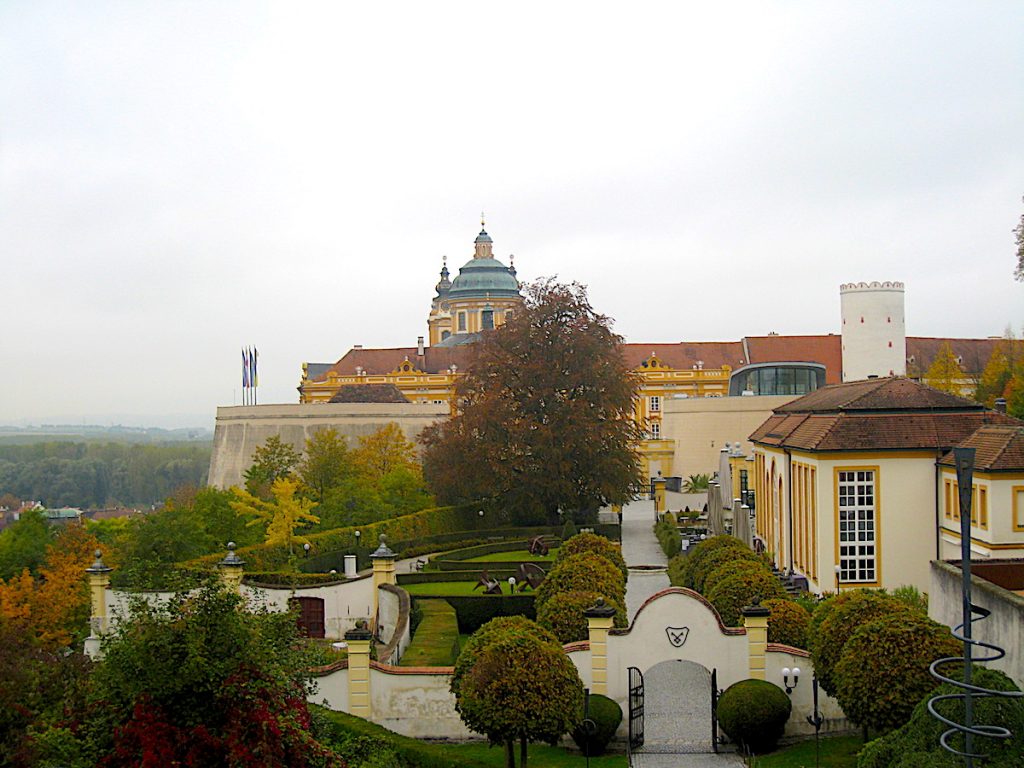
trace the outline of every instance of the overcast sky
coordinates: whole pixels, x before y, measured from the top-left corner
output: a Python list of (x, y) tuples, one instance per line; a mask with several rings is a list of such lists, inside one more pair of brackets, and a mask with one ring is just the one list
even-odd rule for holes
[(1013, 228), (1024, 210), (1024, 4), (1017, 2), (487, 3), (7, 2), (0, 3), (0, 424), (58, 420), (211, 427), (216, 406), (240, 402), (240, 346), (255, 343), (261, 352), (260, 402), (296, 402), (302, 361), (335, 362), (351, 345), (406, 346), (422, 334), (443, 254), (454, 271), (470, 257), (482, 209), (499, 259), (514, 253), (521, 280), (551, 275), (588, 284), (592, 302), (629, 341), (734, 340), (748, 334), (839, 332), (839, 283), (863, 280), (903, 280), (907, 285), (907, 328), (910, 335), (982, 337), (1024, 327), (1024, 284), (1013, 282)]

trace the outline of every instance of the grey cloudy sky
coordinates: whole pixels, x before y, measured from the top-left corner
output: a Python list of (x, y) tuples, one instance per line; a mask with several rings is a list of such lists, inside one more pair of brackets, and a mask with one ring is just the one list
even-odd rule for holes
[(907, 324), (910, 335), (987, 336), (1024, 325), (1024, 285), (1012, 281), (1013, 236), (1024, 190), (1024, 4), (1017, 2), (495, 3), (17, 2), (0, 3), (0, 281), (4, 296), (0, 342), (0, 423), (67, 419), (125, 423), (211, 425), (215, 406), (239, 401), (239, 347), (255, 343), (261, 351), (261, 402), (294, 402), (302, 361), (334, 361), (352, 345), (404, 346), (421, 336), (443, 253), (454, 269), (470, 258), (482, 208), (500, 259), (514, 253), (521, 278), (555, 275), (589, 285), (593, 304), (631, 341), (721, 340), (756, 334), (838, 332), (840, 282), (893, 279), (907, 282)]

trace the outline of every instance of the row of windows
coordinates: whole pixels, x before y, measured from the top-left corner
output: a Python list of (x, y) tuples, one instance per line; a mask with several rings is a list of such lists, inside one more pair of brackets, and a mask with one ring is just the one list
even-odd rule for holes
[(803, 573), (813, 579), (817, 580), (817, 520), (816, 497), (816, 468), (800, 463), (793, 463), (793, 470), (794, 542), (795, 546), (794, 563)]
[(825, 384), (825, 372), (823, 368), (801, 367), (789, 366), (791, 367), (770, 367), (756, 368), (746, 371), (741, 371), (734, 375), (730, 381), (729, 388), (730, 395), (737, 396), (748, 390), (755, 395), (803, 395), (815, 390)]
[[(481, 328), (485, 330), (491, 330), (495, 328), (494, 314), (494, 310), (481, 310)], [(459, 311), (457, 314), (457, 328), (459, 332), (467, 332), (467, 311)], [(513, 309), (506, 309), (504, 315), (506, 320), (511, 319), (514, 313)]]
[[(972, 484), (971, 501), (971, 525), (984, 529), (988, 529), (988, 512), (987, 487)], [(959, 486), (957, 482), (947, 479), (944, 483), (944, 506), (946, 519), (960, 521)]]

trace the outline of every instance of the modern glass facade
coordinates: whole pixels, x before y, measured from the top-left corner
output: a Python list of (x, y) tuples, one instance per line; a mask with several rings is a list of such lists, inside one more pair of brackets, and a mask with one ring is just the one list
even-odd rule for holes
[(815, 390), (825, 384), (825, 368), (819, 364), (801, 363), (775, 363), (771, 364), (748, 366), (733, 373), (730, 378), (729, 396), (738, 396), (749, 390), (755, 395), (803, 395)]

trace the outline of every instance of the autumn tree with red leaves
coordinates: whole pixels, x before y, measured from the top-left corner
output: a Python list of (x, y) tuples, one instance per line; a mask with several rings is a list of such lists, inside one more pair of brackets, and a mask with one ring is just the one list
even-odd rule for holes
[(423, 432), (425, 478), (440, 503), (452, 503), (491, 498), (520, 522), (555, 522), (559, 512), (591, 512), (604, 504), (625, 502), (640, 490), (642, 479), (637, 448), (641, 433), (633, 417), (638, 381), (622, 355), (622, 338), (612, 331), (610, 319), (593, 311), (583, 286), (546, 280), (527, 287), (525, 308), (476, 344), (474, 361), (456, 386), (457, 415), (433, 426)]

